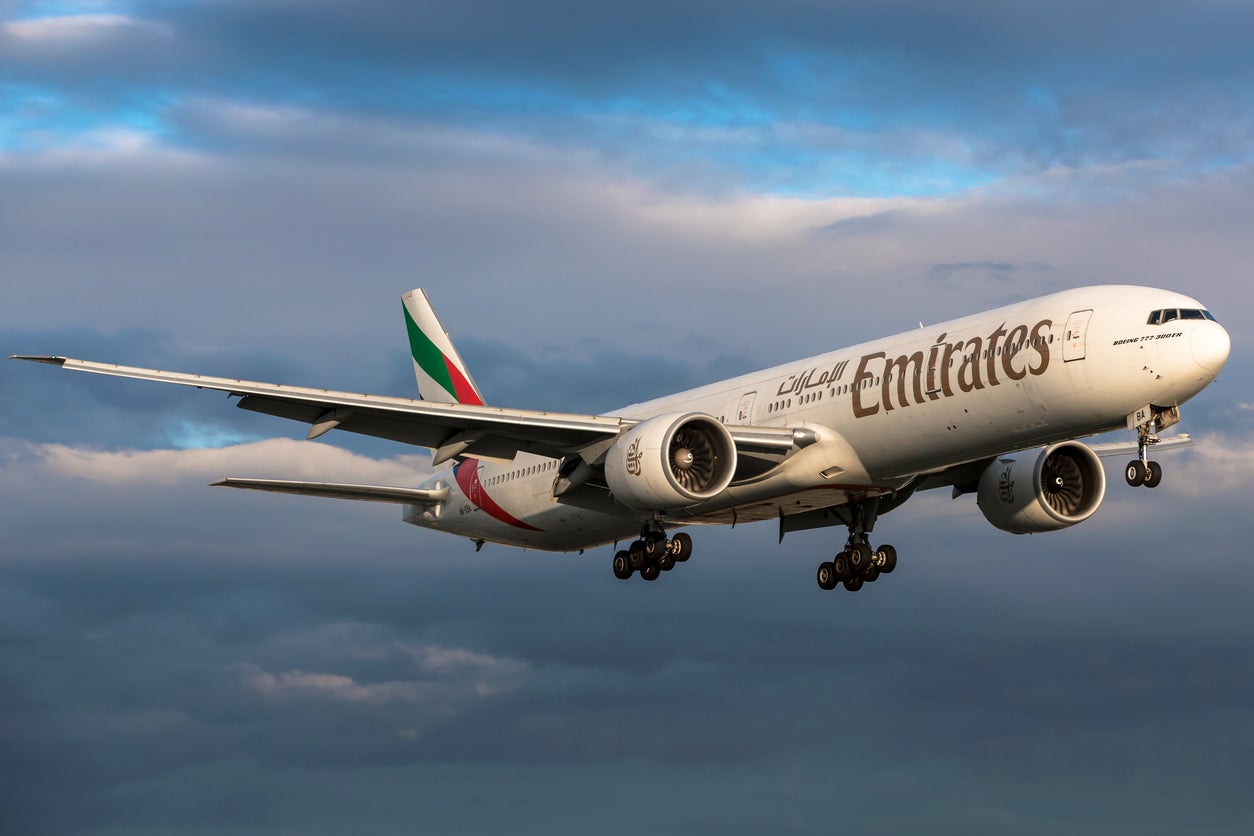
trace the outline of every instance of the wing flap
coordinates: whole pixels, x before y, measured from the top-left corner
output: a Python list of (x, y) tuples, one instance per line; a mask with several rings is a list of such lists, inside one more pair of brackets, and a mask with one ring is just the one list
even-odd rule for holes
[(449, 493), (448, 488), (429, 490), (398, 487), (335, 483), (258, 479), (229, 477), (211, 484), (217, 486), (341, 499), (416, 505), (434, 505), (443, 502)]

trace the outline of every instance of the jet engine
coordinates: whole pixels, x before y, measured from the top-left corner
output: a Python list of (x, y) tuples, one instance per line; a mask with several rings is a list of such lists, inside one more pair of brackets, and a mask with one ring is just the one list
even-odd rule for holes
[(720, 494), (732, 480), (737, 462), (735, 443), (727, 429), (713, 417), (699, 413), (658, 415), (640, 423), (621, 436), (607, 452), (604, 469), (607, 484), (618, 502), (634, 510), (649, 511), (677, 510), (697, 504)]
[(1105, 475), (1098, 456), (1088, 447), (1077, 442), (1068, 442), (999, 457), (985, 469), (979, 480), (978, 505), (988, 521), (1000, 530), (1021, 534), (1058, 530), (1086, 520), (1095, 512), (1104, 497)]

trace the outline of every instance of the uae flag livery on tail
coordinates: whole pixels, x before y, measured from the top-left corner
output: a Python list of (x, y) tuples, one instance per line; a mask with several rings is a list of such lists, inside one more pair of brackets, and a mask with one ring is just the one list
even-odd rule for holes
[(467, 371), (465, 365), (423, 291), (416, 289), (402, 296), (409, 341), (418, 388), (422, 399), (433, 402), (484, 405), (484, 399)]
[[(424, 400), (435, 402), (484, 405), (482, 395), (470, 376), (451, 339), (441, 324), (424, 292), (417, 289), (402, 295), (409, 341), (419, 392)], [(453, 468), (454, 477), (466, 498), (475, 506), (493, 518), (519, 529), (538, 532), (542, 530), (513, 516), (488, 495), (479, 475), (480, 461), (475, 458), (463, 458)]]

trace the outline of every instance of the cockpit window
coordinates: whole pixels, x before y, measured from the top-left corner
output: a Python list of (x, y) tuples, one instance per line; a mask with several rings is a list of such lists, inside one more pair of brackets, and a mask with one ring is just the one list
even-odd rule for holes
[(1215, 317), (1207, 310), (1201, 309), (1161, 309), (1151, 312), (1147, 321), (1151, 325), (1159, 325), (1179, 319), (1216, 321)]

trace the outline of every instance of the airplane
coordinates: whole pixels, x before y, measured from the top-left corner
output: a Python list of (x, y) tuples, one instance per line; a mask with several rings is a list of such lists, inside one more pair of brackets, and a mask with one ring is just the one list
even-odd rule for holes
[[(949, 487), (954, 497), (972, 493), (989, 524), (1020, 535), (1062, 529), (1090, 519), (1105, 496), (1106, 482), (1099, 455), (1133, 455), (1124, 470), (1127, 484), (1154, 488), (1164, 475), (1147, 450), (1191, 445), (1188, 435), (1160, 439), (1158, 433), (1180, 422), (1180, 406), (1214, 382), (1230, 354), (1230, 336), (1201, 302), (1176, 292), (1133, 286), (1095, 286), (1072, 289), (777, 366), (598, 415), (570, 414), (489, 406), (422, 289), (401, 296), (420, 400), (279, 385), (115, 365), (56, 356), (11, 356), (85, 372), (219, 390), (240, 398), (238, 407), (310, 424), (309, 440), (336, 429), (428, 448), (438, 472), (416, 487), (229, 477), (214, 486), (401, 504), (403, 521), (470, 539), (478, 550), (486, 542), (546, 551), (573, 551), (614, 544), (613, 574), (653, 581), (691, 557), (694, 543), (682, 526), (778, 520), (780, 541), (788, 532), (828, 527), (846, 529), (845, 547), (817, 567), (818, 586), (855, 591), (897, 567), (896, 548), (870, 545), (876, 521), (922, 490)], [(1135, 432), (1137, 440), (1089, 446), (1076, 440), (1122, 428)]]

